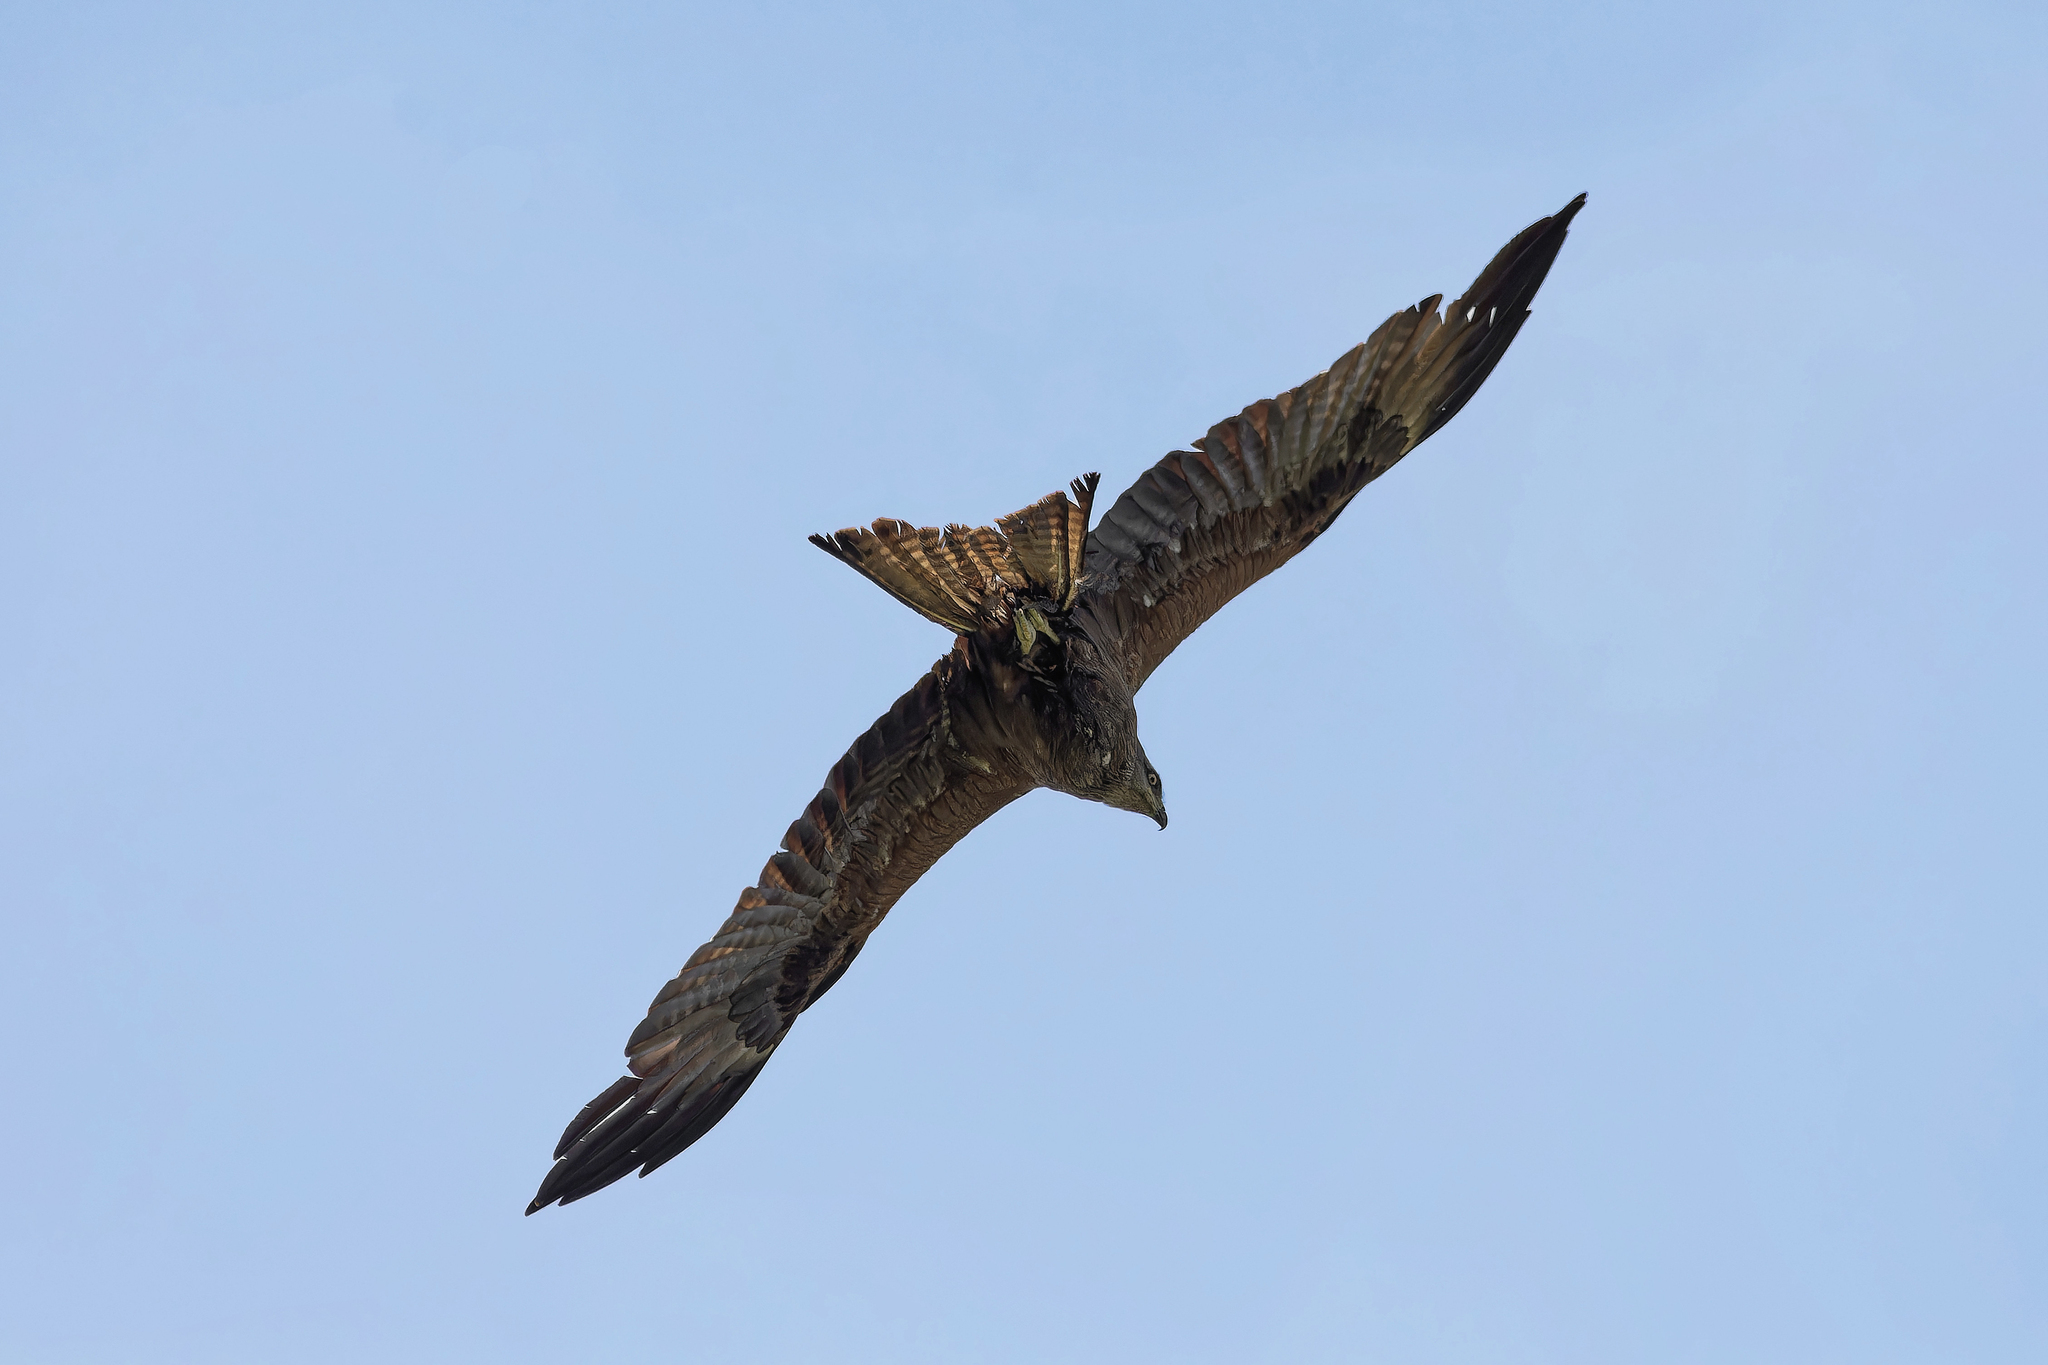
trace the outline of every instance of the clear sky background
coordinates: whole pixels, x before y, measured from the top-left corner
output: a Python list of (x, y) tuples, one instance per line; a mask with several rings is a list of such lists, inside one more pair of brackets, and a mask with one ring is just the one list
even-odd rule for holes
[[(2039, 6), (1473, 4), (1391, 6), (7, 5), (0, 55), (0, 1076), (1, 1358), (11, 1362), (708, 1361), (2036, 1362), (2048, 1358), (2048, 940), (2044, 834), (2044, 21)], [(880, 515), (984, 522), (1097, 468), (1111, 491), (1218, 419), (1317, 372), (1400, 305), (1463, 287), (1508, 236), (1583, 189), (1592, 196), (1513, 351), (1470, 408), (1296, 561), (1194, 636), (1139, 699), (1173, 826), (1041, 793), (1002, 813), (924, 878), (728, 1120), (655, 1178), (522, 1219), (561, 1125), (607, 1081), (648, 999), (720, 920), (840, 752), (948, 643), (803, 536)]]

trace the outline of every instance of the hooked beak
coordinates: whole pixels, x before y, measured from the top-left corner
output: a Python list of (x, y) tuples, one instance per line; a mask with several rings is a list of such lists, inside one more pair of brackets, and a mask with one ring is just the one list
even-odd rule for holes
[(1165, 830), (1168, 824), (1168, 816), (1163, 806), (1153, 814), (1160, 829)]

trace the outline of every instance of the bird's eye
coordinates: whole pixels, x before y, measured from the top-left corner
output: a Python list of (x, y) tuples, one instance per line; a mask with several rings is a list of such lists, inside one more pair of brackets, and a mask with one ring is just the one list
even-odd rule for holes
[(1154, 773), (1148, 773), (1148, 783), (1154, 788), (1160, 787), (1160, 780), (1155, 771)]

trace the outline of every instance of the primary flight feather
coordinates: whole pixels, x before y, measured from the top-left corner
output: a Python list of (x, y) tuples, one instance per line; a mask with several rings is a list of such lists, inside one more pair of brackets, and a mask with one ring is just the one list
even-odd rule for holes
[(839, 980), (898, 897), (963, 836), (1009, 802), (1041, 786), (1167, 821), (1161, 781), (1138, 739), (1134, 696), (1159, 662), (1224, 603), (1288, 560), (1328, 527), (1358, 491), (1447, 422), (1474, 394), (1514, 338), (1585, 196), (1511, 240), (1443, 316), (1436, 295), (1396, 315), (1309, 383), (1251, 406), (1147, 470), (1089, 530), (1098, 475), (1092, 474), (989, 527), (918, 528), (889, 519), (811, 539), (908, 606), (956, 633), (954, 645), (843, 756), (726, 922), (661, 991), (626, 1044), (629, 1072), (585, 1106), (566, 1129), (529, 1211), (582, 1198), (637, 1169), (643, 1176), (682, 1152), (728, 1113), (786, 1037), (795, 1019)]

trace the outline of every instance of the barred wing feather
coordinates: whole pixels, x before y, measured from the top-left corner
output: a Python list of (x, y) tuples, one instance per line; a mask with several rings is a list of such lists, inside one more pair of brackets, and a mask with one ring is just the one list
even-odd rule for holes
[(833, 986), (900, 894), (966, 833), (1031, 786), (1027, 780), (961, 762), (952, 744), (943, 686), (950, 657), (936, 665), (850, 748), (720, 929), (660, 992), (626, 1044), (629, 1072), (584, 1107), (562, 1136), (553, 1166), (526, 1212), (586, 1197), (637, 1168), (643, 1176), (680, 1153), (716, 1124), (747, 1090), (800, 1013)]
[(1173, 452), (1143, 474), (1096, 525), (1087, 545), (1087, 584), (1078, 610), (1091, 613), (1104, 636), (1122, 640), (1130, 681), (1135, 688), (1188, 635), (1232, 597), (1291, 558), (1329, 526), (1357, 492), (1446, 423), (1476, 392), (1514, 338), (1585, 197), (1581, 194), (1557, 214), (1534, 223), (1505, 247), (1443, 316), (1436, 295), (1394, 316), (1321, 375), (1217, 425), (1190, 450)]

